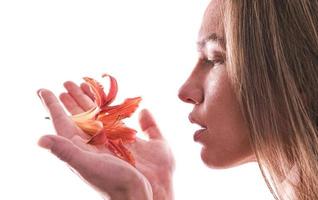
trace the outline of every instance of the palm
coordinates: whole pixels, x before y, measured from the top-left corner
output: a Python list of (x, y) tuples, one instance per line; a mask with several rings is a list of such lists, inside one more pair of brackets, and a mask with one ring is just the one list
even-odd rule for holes
[(136, 158), (136, 168), (142, 172), (148, 179), (151, 183), (172, 172), (174, 164), (173, 161), (173, 157), (169, 147), (164, 140), (152, 140), (148, 141), (138, 140), (130, 149), (132, 150)]
[[(174, 166), (174, 160), (170, 149), (167, 143), (163, 138), (158, 128), (149, 112), (145, 111), (141, 111), (143, 112), (140, 119), (140, 124), (142, 129), (149, 137), (148, 141), (137, 138), (136, 142), (132, 144), (128, 147), (132, 152), (136, 160), (136, 167), (150, 182), (154, 191), (159, 186), (171, 176)], [(95, 106), (92, 95), (87, 85), (83, 83), (80, 88), (72, 82), (66, 82), (64, 85), (68, 92), (60, 94), (60, 99), (66, 108), (72, 115), (87, 111), (88, 110)], [(110, 154), (109, 150), (103, 146), (97, 147), (84, 144), (83, 147), (88, 151), (101, 154)], [(86, 135), (80, 130), (78, 132), (83, 138)]]
[(128, 163), (110, 154), (106, 148), (93, 146), (86, 143), (85, 134), (80, 130), (69, 116), (68, 117), (53, 93), (47, 90), (40, 90), (39, 94), (43, 102), (48, 109), (51, 116), (52, 122), (58, 135), (56, 136), (45, 136), (41, 138), (39, 142), (40, 146), (51, 150), (51, 152), (67, 163), (77, 171), (87, 182), (104, 195), (110, 194), (113, 197), (124, 194), (120, 192), (124, 187), (127, 191), (133, 191), (129, 188), (141, 187), (138, 194), (134, 193), (135, 196), (148, 199), (152, 193), (148, 190), (149, 184), (145, 177), (140, 174), (135, 168)]

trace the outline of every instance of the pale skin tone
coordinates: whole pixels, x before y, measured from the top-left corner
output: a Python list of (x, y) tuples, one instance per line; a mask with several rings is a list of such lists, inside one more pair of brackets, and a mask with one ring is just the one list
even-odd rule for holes
[[(62, 160), (69, 164), (72, 168), (76, 170), (81, 177), (105, 197), (109, 196), (113, 199), (150, 199), (171, 198), (172, 194), (171, 185), (171, 178), (174, 166), (174, 161), (171, 152), (155, 122), (148, 110), (141, 111), (139, 120), (142, 130), (149, 136), (149, 141), (139, 139), (133, 144), (128, 147), (135, 156), (136, 162), (136, 168), (114, 156), (104, 147), (97, 147), (89, 145), (85, 143), (85, 134), (73, 122), (64, 111), (58, 100), (53, 93), (46, 89), (42, 89), (38, 92), (41, 99), (49, 112), (56, 131), (57, 135), (44, 136), (39, 140), (39, 145), (50, 150), (54, 154)], [(95, 105), (85, 84), (80, 87), (74, 83), (69, 81), (64, 84), (68, 92), (60, 95), (61, 100), (70, 113), (75, 114), (88, 110)]]
[(225, 168), (234, 166), (255, 160), (248, 138), (248, 129), (246, 124), (243, 120), (242, 114), (239, 108), (239, 104), (236, 97), (226, 70), (226, 55), (223, 24), (223, 18), (221, 14), (222, 1), (218, 0), (213, 0), (210, 3), (204, 15), (203, 21), (198, 36), (198, 46), (199, 58), (192, 72), (187, 80), (179, 90), (179, 98), (183, 101), (193, 105), (193, 110), (190, 115), (192, 122), (199, 124), (207, 129), (204, 132), (197, 141), (203, 145), (201, 153), (202, 159), (207, 166), (214, 168)]
[[(87, 145), (84, 141), (85, 135), (70, 119), (63, 109), (57, 98), (48, 90), (43, 89), (39, 91), (39, 95), (50, 113), (57, 135), (43, 136), (39, 142), (40, 146), (49, 149), (54, 154), (74, 168), (88, 183), (105, 197), (109, 196), (113, 199), (173, 199), (172, 188), (172, 175), (174, 167), (174, 159), (168, 146), (149, 111), (145, 110), (140, 112), (140, 125), (144, 133), (149, 136), (149, 141), (139, 139), (132, 145), (128, 147), (136, 157), (136, 168), (112, 155), (106, 148)], [(190, 76), (180, 89), (179, 98), (183, 101), (193, 105), (193, 110), (190, 116), (192, 122), (200, 124), (205, 129), (197, 141), (202, 144), (201, 158), (207, 166), (214, 168), (226, 168), (255, 160), (252, 150), (248, 141), (248, 134), (247, 127), (242, 119), (242, 115), (226, 72), (226, 62), (225, 47), (223, 38), (222, 19), (220, 12), (221, 1), (213, 0), (209, 5), (205, 13), (198, 38), (199, 59)], [(69, 81), (64, 84), (67, 92), (60, 95), (60, 100), (71, 114), (77, 114), (88, 110), (94, 106), (93, 98), (86, 85), (78, 86), (74, 83)]]

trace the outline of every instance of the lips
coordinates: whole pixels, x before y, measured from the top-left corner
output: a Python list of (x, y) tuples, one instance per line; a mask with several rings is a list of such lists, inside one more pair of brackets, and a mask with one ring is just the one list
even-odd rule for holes
[(206, 130), (207, 129), (202, 129), (195, 131), (195, 132), (193, 136), (194, 141), (197, 142), (199, 141), (202, 135), (203, 135)]
[(196, 141), (196, 142), (200, 140), (201, 136), (205, 133), (207, 129), (205, 125), (201, 122), (198, 121), (200, 120), (197, 120), (196, 116), (195, 118), (193, 114), (190, 114), (188, 118), (189, 118), (189, 121), (193, 124), (198, 125), (198, 130), (196, 130), (193, 137), (194, 141)]

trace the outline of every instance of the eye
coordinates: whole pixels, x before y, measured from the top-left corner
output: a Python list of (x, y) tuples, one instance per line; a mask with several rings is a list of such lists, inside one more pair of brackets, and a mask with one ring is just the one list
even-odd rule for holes
[(224, 64), (226, 61), (226, 57), (224, 53), (220, 52), (212, 52), (208, 54), (204, 53), (206, 52), (200, 52), (199, 50), (199, 60), (198, 60), (200, 65), (203, 66), (208, 67), (212, 67)]
[(214, 66), (224, 64), (224, 59), (222, 58), (214, 58), (210, 59), (205, 57), (206, 58), (201, 58), (205, 64)]

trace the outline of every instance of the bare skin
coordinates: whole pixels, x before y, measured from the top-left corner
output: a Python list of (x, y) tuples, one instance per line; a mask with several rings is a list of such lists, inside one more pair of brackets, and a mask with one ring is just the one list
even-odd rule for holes
[(200, 134), (195, 134), (195, 140), (202, 145), (201, 158), (206, 165), (213, 168), (226, 168), (231, 167), (255, 160), (253, 151), (249, 142), (248, 135), (249, 134), (247, 125), (244, 120), (236, 97), (226, 70), (226, 54), (223, 24), (222, 7), (223, 1), (219, 0), (212, 0), (206, 9), (198, 36), (198, 46), (199, 58), (192, 72), (189, 77), (179, 90), (179, 99), (194, 106), (189, 116), (191, 122), (201, 125), (203, 129)]
[[(149, 136), (149, 141), (139, 139), (128, 148), (135, 154), (136, 164), (136, 168), (112, 155), (105, 147), (97, 147), (89, 145), (85, 143), (85, 135), (73, 122), (64, 111), (54, 94), (48, 90), (42, 89), (39, 92), (39, 96), (50, 113), (57, 135), (43, 136), (39, 142), (40, 146), (51, 150), (55, 155), (75, 169), (82, 178), (105, 197), (109, 196), (113, 199), (172, 199), (172, 174), (174, 167), (174, 160), (171, 152), (168, 146), (149, 111), (145, 110), (141, 111), (139, 120), (142, 130)], [(68, 92), (60, 95), (60, 99), (64, 105), (71, 114), (77, 114), (86, 111), (95, 106), (91, 95), (86, 84), (82, 84), (81, 87), (72, 82), (68, 81), (64, 85)]]
[[(49, 90), (41, 90), (39, 95), (51, 114), (52, 120), (58, 136), (44, 136), (39, 142), (41, 146), (51, 150), (56, 155), (72, 167), (88, 182), (98, 191), (105, 196), (109, 195), (113, 198), (124, 199), (134, 198), (139, 199), (173, 199), (172, 184), (172, 175), (174, 167), (174, 160), (171, 152), (159, 129), (150, 113), (146, 109), (140, 113), (140, 125), (142, 129), (149, 137), (149, 141), (138, 139), (136, 143), (128, 147), (136, 157), (137, 164), (136, 169), (125, 162), (111, 155), (107, 149), (93, 147), (84, 143), (82, 138), (86, 135), (78, 129), (63, 110), (56, 97)], [(190, 76), (180, 89), (179, 99), (194, 106), (189, 118), (191, 122), (201, 125), (203, 129), (194, 139), (202, 145), (201, 158), (206, 165), (213, 168), (226, 168), (256, 160), (248, 139), (248, 130), (241, 113), (236, 97), (226, 70), (226, 55), (223, 25), (223, 18), (221, 14), (222, 0), (212, 0), (205, 12), (198, 38), (199, 59)], [(93, 98), (86, 85), (82, 83), (80, 87), (70, 81), (65, 83), (66, 92), (60, 95), (61, 101), (71, 114), (76, 114), (86, 111), (94, 106)], [(54, 140), (53, 145), (48, 140)], [(118, 169), (121, 173), (118, 178)]]

